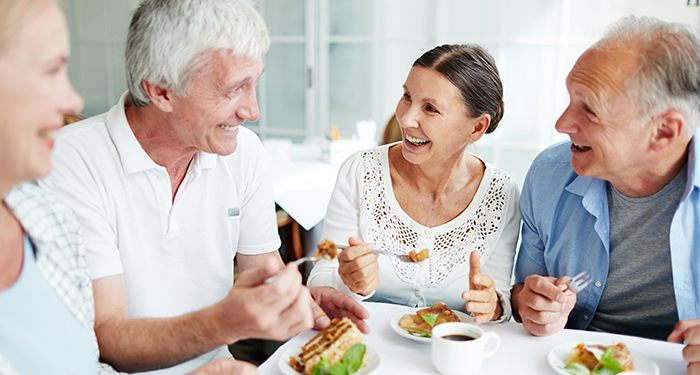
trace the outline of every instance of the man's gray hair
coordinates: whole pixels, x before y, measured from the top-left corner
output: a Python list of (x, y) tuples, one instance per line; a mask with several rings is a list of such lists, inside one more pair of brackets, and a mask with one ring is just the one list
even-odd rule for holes
[(174, 92), (181, 97), (186, 97), (191, 80), (206, 69), (208, 51), (227, 50), (233, 55), (244, 56), (252, 59), (261, 57), (269, 48), (269, 40), (268, 31), (262, 19), (249, 0), (144, 0), (132, 17), (128, 32), (125, 55), (127, 83), (132, 103), (140, 108), (151, 104), (150, 98), (142, 86), (142, 79)]
[(638, 59), (637, 65), (625, 82), (626, 95), (637, 104), (638, 116), (655, 116), (671, 108), (677, 110), (685, 116), (689, 126), (687, 131), (694, 132), (700, 122), (700, 41), (697, 30), (691, 27), (675, 23), (664, 22), (655, 18), (630, 16), (618, 21), (611, 26), (604, 38), (595, 44), (592, 48), (607, 49), (623, 46), (630, 48), (630, 52)]

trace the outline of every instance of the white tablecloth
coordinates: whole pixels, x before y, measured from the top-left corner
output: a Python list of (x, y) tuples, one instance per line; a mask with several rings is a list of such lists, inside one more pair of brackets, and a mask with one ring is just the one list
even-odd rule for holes
[[(501, 338), (500, 348), (494, 356), (485, 359), (479, 374), (555, 375), (557, 373), (548, 365), (547, 356), (550, 350), (561, 344), (572, 342), (593, 341), (606, 343), (623, 342), (632, 350), (641, 353), (653, 361), (659, 366), (662, 375), (686, 374), (685, 365), (681, 353), (683, 345), (622, 335), (574, 330), (565, 330), (549, 337), (533, 337), (518, 323), (507, 322), (500, 324), (486, 324), (480, 326), (486, 331), (496, 332)], [(364, 337), (365, 343), (378, 351), (381, 357), (382, 363), (376, 374), (406, 375), (438, 374), (431, 362), (431, 345), (423, 345), (397, 335), (388, 325), (391, 316), (399, 312), (409, 312), (414, 310), (404, 306), (364, 302), (364, 306), (370, 312), (371, 316), (368, 322), (372, 332)], [(293, 338), (282, 346), (266, 361), (259, 368), (259, 374), (264, 375), (279, 375), (278, 361), (280, 356), (291, 347), (303, 345), (315, 335), (317, 331), (307, 331)]]
[(330, 199), (337, 175), (339, 164), (331, 164), (321, 160), (321, 145), (294, 144), (291, 151), (291, 160), (284, 162), (271, 161), (270, 170), (273, 177), (273, 192), (276, 203), (284, 210), (307, 231), (323, 220)]

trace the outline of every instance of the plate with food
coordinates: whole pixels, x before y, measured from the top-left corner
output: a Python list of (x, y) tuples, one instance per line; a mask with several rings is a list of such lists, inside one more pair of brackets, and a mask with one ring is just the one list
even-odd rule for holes
[(417, 309), (413, 314), (399, 313), (392, 316), (390, 320), (390, 326), (394, 332), (401, 336), (423, 344), (431, 344), (431, 339), (430, 332), (434, 326), (448, 322), (464, 322), (473, 323), (473, 317), (459, 311), (452, 310), (445, 304), (441, 302), (437, 302), (435, 306)]
[(332, 323), (321, 331), (313, 338), (302, 346), (297, 346), (287, 349), (279, 359), (278, 366), (284, 375), (311, 375), (318, 369), (320, 374), (339, 373), (346, 373), (356, 375), (366, 375), (375, 373), (381, 365), (381, 359), (378, 352), (362, 342), (362, 335), (353, 322), (348, 318), (333, 319)]
[(660, 375), (660, 370), (655, 363), (640, 353), (628, 349), (624, 343), (576, 342), (569, 343), (560, 345), (551, 350), (548, 355), (548, 361), (550, 365), (558, 374), (567, 375), (593, 375), (624, 374), (632, 371), (636, 374), (643, 375)]

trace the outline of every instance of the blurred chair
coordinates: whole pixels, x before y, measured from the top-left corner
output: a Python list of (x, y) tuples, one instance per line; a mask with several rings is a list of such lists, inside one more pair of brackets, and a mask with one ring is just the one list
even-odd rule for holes
[(382, 144), (387, 144), (403, 140), (402, 139), (402, 132), (399, 124), (395, 114), (389, 119), (389, 120), (385, 128), (382, 139)]
[(277, 226), (280, 231), (280, 236), (283, 237), (282, 240), (288, 262), (293, 261), (302, 257), (304, 252), (301, 238), (300, 225), (282, 209), (278, 208), (276, 211), (277, 219)]

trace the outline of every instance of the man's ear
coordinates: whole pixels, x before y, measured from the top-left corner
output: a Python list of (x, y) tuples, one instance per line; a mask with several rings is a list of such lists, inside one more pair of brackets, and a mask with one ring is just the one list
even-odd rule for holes
[(477, 141), (484, 135), (490, 124), (491, 119), (489, 114), (483, 114), (474, 120), (474, 127), (472, 131), (471, 136), (470, 143), (473, 143)]
[(656, 122), (654, 132), (651, 141), (651, 147), (653, 151), (661, 151), (668, 146), (673, 144), (678, 140), (684, 137), (687, 125), (685, 117), (679, 112), (677, 110), (671, 109), (662, 114), (655, 119)]
[(167, 90), (157, 85), (147, 81), (144, 79), (142, 82), (142, 86), (148, 95), (152, 103), (158, 108), (164, 112), (172, 112), (173, 109), (170, 94)]

